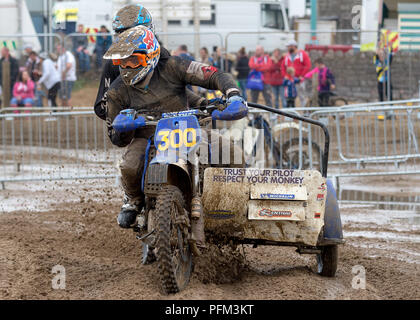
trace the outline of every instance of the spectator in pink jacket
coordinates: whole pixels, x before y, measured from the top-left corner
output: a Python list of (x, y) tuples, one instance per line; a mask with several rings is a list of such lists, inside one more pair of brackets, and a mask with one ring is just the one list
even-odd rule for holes
[(318, 102), (319, 106), (330, 106), (329, 101), (331, 94), (331, 90), (335, 90), (335, 80), (334, 76), (328, 67), (326, 66), (321, 58), (318, 58), (315, 62), (315, 68), (307, 73), (304, 77), (306, 79), (311, 79), (314, 74), (318, 74)]
[[(25, 70), (19, 74), (18, 79), (13, 88), (13, 97), (11, 100), (11, 107), (16, 108), (19, 106), (32, 107), (34, 103), (34, 90), (35, 86), (33, 81), (30, 78), (28, 72)], [(16, 110), (13, 112), (17, 113), (20, 111)], [(28, 112), (30, 111), (25, 111)]]
[[(262, 80), (264, 84), (264, 87), (262, 92), (265, 102), (267, 106), (272, 107), (272, 99), (270, 81), (270, 72), (272, 64), (272, 61), (269, 55), (265, 54), (263, 46), (259, 45), (256, 48), (255, 55), (249, 59), (249, 68), (258, 71), (262, 73)], [(259, 96), (261, 91), (257, 90), (251, 90), (251, 101), (257, 104)]]

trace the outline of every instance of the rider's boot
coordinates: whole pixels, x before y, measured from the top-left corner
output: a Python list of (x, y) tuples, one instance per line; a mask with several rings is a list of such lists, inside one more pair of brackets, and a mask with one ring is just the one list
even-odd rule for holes
[(139, 215), (143, 206), (143, 201), (139, 198), (130, 199), (126, 194), (124, 197), (124, 203), (119, 214), (118, 213), (117, 221), (118, 223), (121, 228), (130, 228), (134, 226), (135, 226), (137, 215)]

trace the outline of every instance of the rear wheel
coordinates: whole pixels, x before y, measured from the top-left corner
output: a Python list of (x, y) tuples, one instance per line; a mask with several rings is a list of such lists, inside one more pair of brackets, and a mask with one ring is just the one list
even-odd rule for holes
[[(301, 170), (310, 169), (311, 167), (311, 157), (312, 159), (312, 168), (321, 171), (322, 157), (321, 150), (318, 144), (312, 141), (312, 155), (310, 158), (309, 149), (309, 142), (307, 138), (302, 138), (302, 166)], [(295, 137), (285, 142), (282, 146), (282, 153), (283, 159), (287, 166), (292, 169), (299, 169), (299, 138)]]
[(322, 276), (330, 277), (334, 277), (337, 269), (338, 259), (338, 246), (336, 245), (330, 245), (328, 246), (322, 246), (321, 249), (321, 253), (317, 255), (318, 273)]
[(348, 104), (348, 102), (345, 98), (339, 97), (333, 97), (335, 98), (331, 98), (331, 104), (334, 106), (343, 106)]
[(253, 162), (249, 165), (254, 168), (257, 164), (257, 159), (261, 160), (263, 160), (258, 158), (262, 156), (264, 157), (264, 166), (267, 166), (271, 168), (281, 168), (282, 166), (280, 155), (281, 153), (279, 144), (273, 139), (269, 141), (268, 142), (266, 138), (264, 141), (264, 151), (263, 155), (257, 155), (257, 147), (255, 144), (252, 155)]
[(186, 214), (183, 195), (177, 187), (173, 186), (164, 186), (161, 190), (157, 198), (155, 215), (156, 219), (156, 252), (158, 269), (163, 289), (167, 294), (175, 293), (181, 291), (188, 284), (192, 270), (192, 256), (188, 241), (188, 227), (185, 225), (189, 218), (185, 216)]
[(251, 126), (257, 129), (264, 130), (263, 136), (264, 142), (264, 151), (262, 154), (258, 154), (258, 152), (262, 151), (257, 144), (261, 141), (258, 137), (253, 148), (252, 153), (252, 161), (247, 164), (251, 167), (261, 165), (257, 162), (264, 161), (264, 167), (277, 168), (282, 168), (281, 151), (279, 143), (273, 138), (273, 132), (271, 131), (269, 123), (262, 116), (258, 116), (258, 117), (250, 122), (250, 126)]

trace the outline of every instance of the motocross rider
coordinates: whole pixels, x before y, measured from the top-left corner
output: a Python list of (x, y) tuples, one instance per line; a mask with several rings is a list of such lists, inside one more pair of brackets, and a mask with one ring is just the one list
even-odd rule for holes
[[(139, 25), (143, 25), (149, 28), (154, 32), (154, 26), (152, 17), (149, 11), (141, 5), (127, 5), (120, 9), (116, 14), (113, 19), (112, 27), (115, 33), (119, 34), (128, 29)], [(111, 84), (120, 74), (119, 67), (113, 64), (111, 60), (106, 60), (104, 66), (97, 95), (94, 106), (94, 110), (96, 115), (103, 120), (105, 120), (106, 110), (106, 100), (107, 92)], [(193, 91), (188, 89), (186, 92), (189, 106), (195, 108), (207, 104), (207, 100), (194, 93)], [(160, 51), (169, 55), (167, 49), (161, 46)]]
[(227, 98), (227, 110), (234, 101), (245, 103), (235, 82), (230, 74), (222, 72), (212, 66), (174, 56), (170, 56), (167, 51), (162, 49), (152, 30), (144, 26), (135, 26), (117, 35), (113, 44), (105, 54), (103, 59), (112, 59), (113, 63), (119, 66), (120, 75), (111, 85), (107, 94), (106, 121), (109, 128), (109, 135), (113, 144), (122, 147), (128, 146), (120, 163), (121, 181), (125, 194), (124, 203), (117, 219), (119, 225), (123, 228), (128, 228), (132, 227), (144, 204), (144, 195), (140, 189), (142, 171), (144, 163), (145, 151), (149, 137), (153, 136), (154, 128), (143, 128), (128, 132), (120, 133), (114, 130), (111, 125), (114, 119), (121, 110), (129, 108), (159, 118), (163, 112), (172, 112), (185, 110), (187, 105), (186, 85), (200, 86), (212, 90), (221, 90)]

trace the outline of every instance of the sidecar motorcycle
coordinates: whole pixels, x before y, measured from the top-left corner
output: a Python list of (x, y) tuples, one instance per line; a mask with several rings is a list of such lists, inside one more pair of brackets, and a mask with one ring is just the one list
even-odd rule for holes
[(331, 277), (335, 275), (338, 258), (337, 245), (343, 243), (343, 238), (340, 215), (335, 191), (331, 181), (326, 179), (328, 159), (329, 137), (327, 128), (320, 122), (258, 104), (248, 103), (249, 106), (306, 122), (321, 127), (325, 135), (321, 172), (314, 170), (307, 170), (214, 166), (200, 163), (198, 156), (192, 156), (200, 146), (210, 151), (210, 144), (202, 137), (201, 128), (210, 122), (215, 129), (217, 121), (237, 120), (238, 112), (235, 116), (217, 110), (218, 106), (212, 105), (203, 110), (191, 110), (163, 114), (159, 121), (147, 115), (139, 115), (132, 109), (122, 110), (113, 123), (114, 129), (121, 132), (132, 130), (147, 126), (155, 126), (155, 133), (148, 142), (141, 186), (146, 198), (146, 205), (134, 228), (138, 238), (143, 244), (143, 263), (150, 263), (156, 260), (157, 269), (164, 292), (168, 294), (175, 293), (186, 287), (193, 271), (193, 257), (199, 255), (203, 240), (199, 230), (204, 230), (209, 240), (222, 244), (226, 243), (260, 245), (295, 246), (300, 254), (316, 254), (319, 275)]

